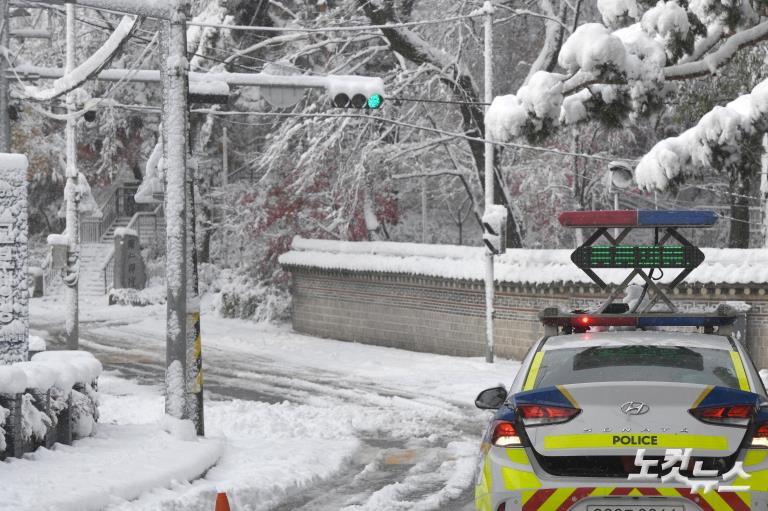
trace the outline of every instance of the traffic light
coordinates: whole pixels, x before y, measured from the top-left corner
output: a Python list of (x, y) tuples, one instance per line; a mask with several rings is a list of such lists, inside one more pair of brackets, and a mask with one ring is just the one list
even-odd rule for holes
[(507, 207), (500, 205), (494, 205), (487, 207), (482, 219), (484, 233), (483, 240), (489, 253), (495, 255), (499, 255), (506, 252), (506, 236), (507, 214)]
[(344, 108), (367, 109), (374, 110), (380, 108), (384, 99), (384, 84), (381, 78), (358, 76), (327, 76), (328, 83), (326, 87), (333, 104), (337, 108)]

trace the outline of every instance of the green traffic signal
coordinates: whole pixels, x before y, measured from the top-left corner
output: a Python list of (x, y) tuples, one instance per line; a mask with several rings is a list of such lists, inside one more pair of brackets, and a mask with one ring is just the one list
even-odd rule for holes
[(378, 109), (381, 105), (383, 101), (383, 99), (381, 95), (377, 94), (374, 94), (368, 98), (367, 105), (369, 109)]

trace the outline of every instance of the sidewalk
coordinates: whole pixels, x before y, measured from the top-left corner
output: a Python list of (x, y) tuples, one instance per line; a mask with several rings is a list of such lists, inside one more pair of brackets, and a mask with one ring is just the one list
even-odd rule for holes
[(223, 451), (224, 441), (214, 438), (199, 439), (177, 432), (170, 435), (161, 424), (163, 409), (162, 397), (141, 387), (107, 374), (100, 379), (101, 417), (95, 436), (78, 441), (72, 446), (58, 444), (51, 450), (42, 448), (19, 459), (10, 459), (0, 465), (0, 509), (12, 509), (17, 511), (46, 509), (82, 511), (102, 509), (113, 503), (133, 499), (150, 490), (197, 479), (218, 461)]

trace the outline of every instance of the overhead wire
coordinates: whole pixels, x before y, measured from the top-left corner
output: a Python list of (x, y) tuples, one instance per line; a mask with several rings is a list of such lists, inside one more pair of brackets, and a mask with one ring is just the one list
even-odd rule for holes
[(187, 22), (188, 25), (241, 31), (272, 32), (288, 32), (321, 33), (347, 31), (353, 31), (390, 29), (439, 24), (448, 23), (485, 16), (485, 13), (480, 12), (440, 19), (378, 25), (374, 24), (368, 25), (358, 25), (316, 28), (290, 27), (276, 27), (241, 25), (231, 25), (199, 22), (191, 21)]
[[(312, 114), (281, 112), (229, 111), (222, 111), (203, 108), (199, 109), (190, 109), (191, 113), (202, 113), (217, 116), (233, 116), (244, 115), (286, 117), (309, 118), (355, 118), (378, 121), (418, 130), (431, 132), (475, 142), (484, 143), (488, 142), (496, 146), (530, 150), (572, 157), (576, 156), (601, 161), (614, 161), (617, 157), (613, 157), (566, 151), (556, 149), (511, 142), (487, 141), (481, 138), (469, 136), (465, 134), (451, 132), (437, 128), (426, 127), (382, 117), (360, 114)], [(625, 158), (621, 158), (626, 161), (636, 161)]]

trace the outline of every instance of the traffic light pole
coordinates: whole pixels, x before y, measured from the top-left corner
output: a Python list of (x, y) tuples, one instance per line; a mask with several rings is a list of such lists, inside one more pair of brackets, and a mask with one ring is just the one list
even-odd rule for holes
[[(9, 91), (8, 62), (4, 56), (0, 54), (0, 152), (5, 153), (10, 152), (11, 142), (11, 138), (9, 112)], [(10, 45), (10, 29), (9, 0), (0, 0), (0, 47), (7, 50)]]
[[(76, 158), (76, 120), (71, 116), (77, 109), (74, 94), (70, 92), (66, 97), (67, 117), (65, 132), (66, 144), (66, 183), (64, 192), (66, 207), (66, 231), (68, 239), (67, 265), (64, 276), (66, 304), (65, 321), (65, 337), (67, 349), (76, 350), (79, 346), (79, 273), (80, 237), (79, 214), (80, 197), (79, 176)], [(74, 5), (66, 4), (66, 72), (71, 72), (75, 67), (75, 47), (76, 43)]]
[[(494, 256), (490, 250), (486, 250), (485, 265), (486, 269), (485, 276), (486, 314), (486, 362), (493, 363), (494, 359), (494, 327), (493, 323), (494, 317)], [(493, 7), (491, 1), (487, 0), (483, 3), (486, 14), (484, 20), (484, 44), (485, 92), (484, 97), (485, 103), (490, 104), (493, 98)], [(485, 170), (484, 174), (485, 196), (485, 211), (488, 212), (494, 204), (494, 148), (489, 138), (489, 132), (486, 125), (484, 132), (485, 144)], [(489, 106), (485, 105), (486, 114)]]

